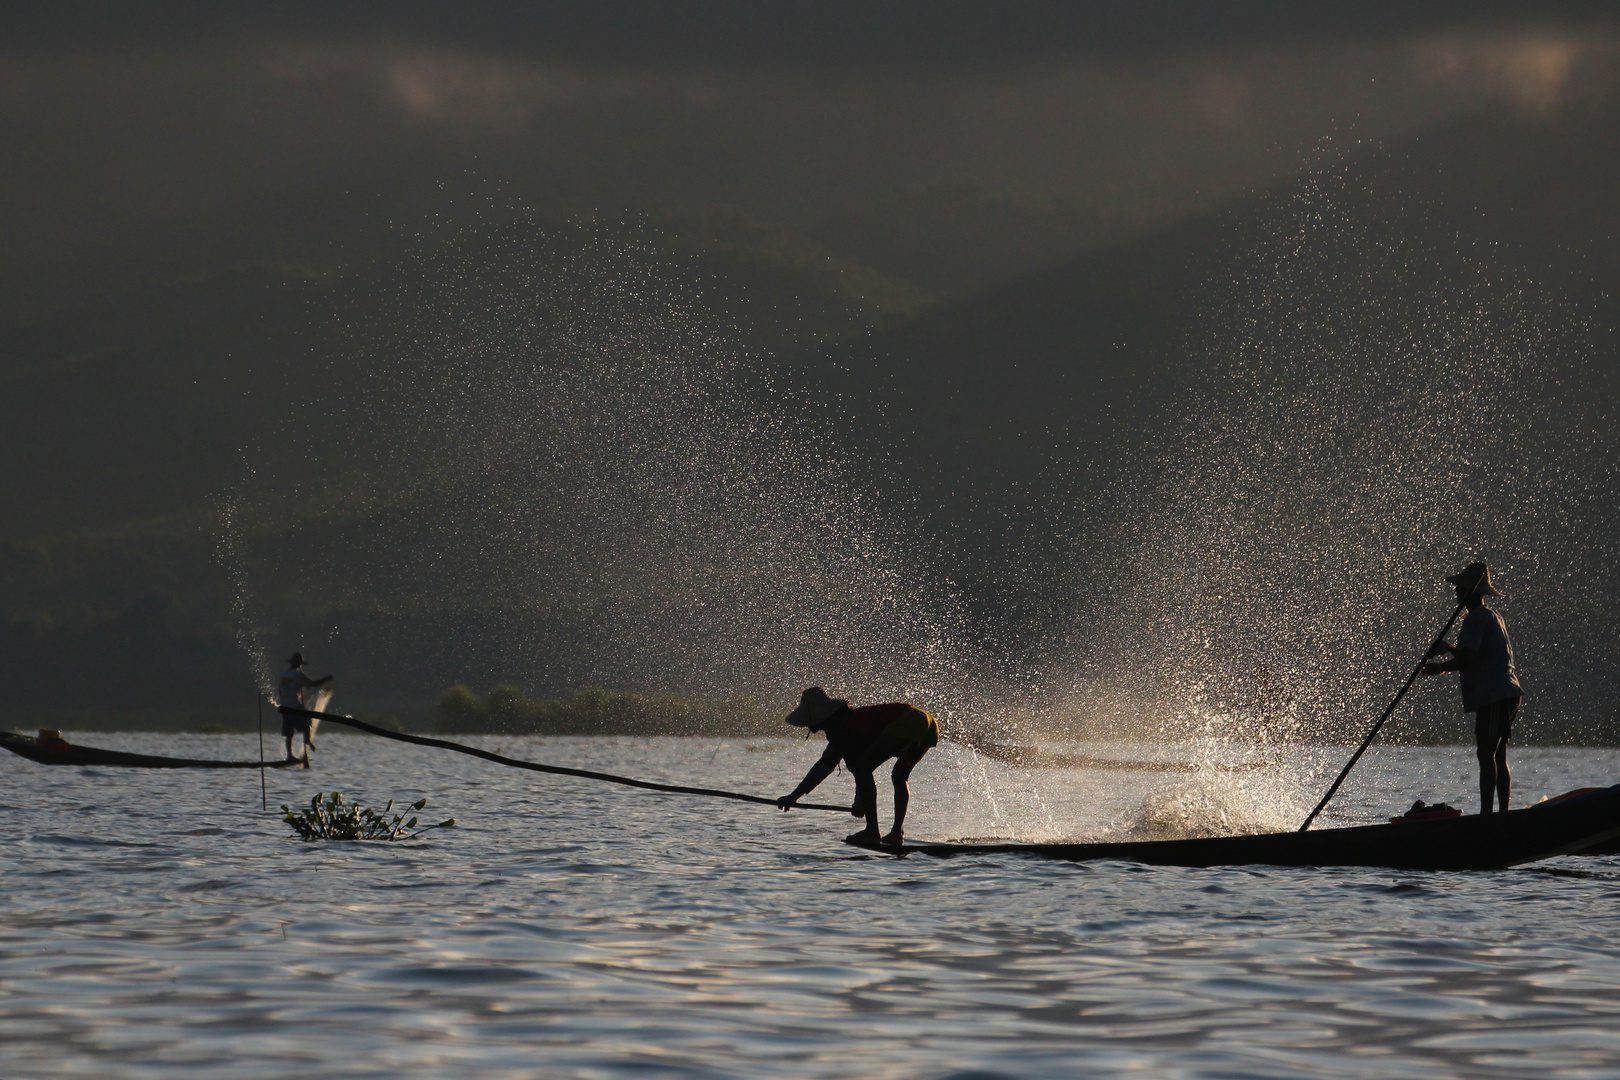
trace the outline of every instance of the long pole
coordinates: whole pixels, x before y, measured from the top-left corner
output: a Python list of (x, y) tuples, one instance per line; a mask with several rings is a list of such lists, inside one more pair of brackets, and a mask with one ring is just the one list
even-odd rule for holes
[[(722, 798), (776, 806), (777, 800), (767, 797), (712, 789), (643, 781), (617, 775), (513, 759), (474, 747), (445, 740), (390, 731), (358, 720), (350, 716), (278, 705), (277, 709), (281, 714), (317, 719), (350, 727), (392, 740), (455, 751), (511, 767), (552, 774), (570, 776), (609, 782), (648, 790)], [(795, 803), (795, 808), (849, 813), (849, 807), (829, 804)]]
[(261, 773), (261, 801), (263, 810), (267, 810), (267, 798), (266, 787), (263, 730), (263, 696), (262, 691), (257, 694), (258, 713), (259, 752)]
[(1460, 603), (1436, 636), (1431, 645), (1385, 711), (1372, 728), (1321, 800), (1306, 818), (1298, 831), (1305, 832), (1331, 799), (1347, 776), (1366, 750), (1384, 723), (1388, 720), (1412, 685), (1435, 650), (1441, 643), (1458, 617), (1466, 608), (1466, 603)]

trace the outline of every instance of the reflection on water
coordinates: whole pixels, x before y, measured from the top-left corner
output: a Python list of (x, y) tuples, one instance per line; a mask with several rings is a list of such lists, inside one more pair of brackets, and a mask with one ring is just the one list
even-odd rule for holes
[[(334, 788), (368, 801), (423, 796), (462, 827), (409, 845), (302, 844), (259, 806), (258, 776), (49, 768), (0, 760), (5, 888), (0, 929), (0, 1057), (5, 1077), (791, 1077), (1146, 1076), (1373, 1077), (1614, 1075), (1620, 1055), (1620, 868), (1612, 859), (1571, 859), (1495, 874), (1421, 874), (1358, 870), (1182, 869), (992, 857), (938, 861), (876, 857), (841, 846), (848, 818), (653, 794), (518, 772), (444, 753), (336, 735), (323, 740), (316, 772), (270, 774), (271, 807)], [(917, 770), (910, 830), (917, 838), (1089, 836), (1118, 830), (1290, 824), (1337, 762), (1314, 756), (1247, 773), (1013, 769), (945, 747)], [(814, 750), (794, 741), (490, 739), (517, 757), (776, 794), (800, 776)], [(1337, 820), (1371, 820), (1421, 797), (1471, 805), (1471, 751), (1383, 749), (1347, 786)], [(1620, 774), (1616, 751), (1518, 751), (1516, 803)], [(106, 735), (84, 741), (154, 752), (241, 755), (240, 738)], [(847, 795), (847, 775), (823, 786), (830, 802)]]

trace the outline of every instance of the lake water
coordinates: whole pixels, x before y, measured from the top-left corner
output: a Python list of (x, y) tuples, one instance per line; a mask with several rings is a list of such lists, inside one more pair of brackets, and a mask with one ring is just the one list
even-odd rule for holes
[[(16, 758), (1, 759), (0, 1077), (886, 1078), (1095, 1077), (1620, 1077), (1620, 868), (1613, 859), (1565, 859), (1497, 873), (1149, 868), (1114, 862), (1076, 865), (1012, 856), (942, 859), (877, 857), (842, 845), (850, 817), (648, 792), (512, 770), (451, 753), (323, 731), (315, 770), (269, 774), (270, 815), (260, 811), (259, 773), (47, 768)], [(917, 769), (908, 835), (913, 840), (1214, 832), (1295, 825), (1346, 752), (1324, 750), (1246, 771), (1038, 770), (1003, 767), (945, 745)], [(796, 782), (821, 745), (783, 740), (468, 739), (517, 757), (776, 796)], [(1423, 796), (1475, 809), (1472, 750), (1375, 748), (1324, 823), (1376, 820)], [(300, 843), (273, 811), (330, 789), (373, 803), (429, 797), (428, 817), (456, 816), (459, 827), (404, 844)], [(1574, 787), (1620, 780), (1620, 753), (1608, 750), (1516, 750), (1516, 805)], [(252, 737), (96, 734), (76, 742), (190, 756), (253, 757)], [(815, 797), (846, 801), (850, 778), (835, 774)], [(1085, 747), (1118, 758), (1164, 757), (1146, 747)]]

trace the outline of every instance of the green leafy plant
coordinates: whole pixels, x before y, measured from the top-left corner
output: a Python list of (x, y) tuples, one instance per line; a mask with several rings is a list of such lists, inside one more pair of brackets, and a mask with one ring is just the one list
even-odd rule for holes
[(395, 841), (412, 839), (429, 830), (454, 826), (455, 818), (418, 828), (418, 817), (412, 816), (406, 821), (406, 815), (422, 809), (428, 801), (424, 798), (410, 805), (405, 811), (388, 816), (394, 803), (391, 799), (381, 813), (353, 801), (346, 801), (341, 793), (333, 792), (325, 798), (319, 793), (312, 797), (308, 810), (295, 811), (286, 805), (282, 806), (286, 823), (306, 841), (325, 840), (372, 840)]

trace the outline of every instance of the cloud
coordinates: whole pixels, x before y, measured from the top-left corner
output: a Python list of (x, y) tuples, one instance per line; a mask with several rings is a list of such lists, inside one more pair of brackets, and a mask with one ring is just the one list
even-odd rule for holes
[(434, 119), (470, 119), (497, 125), (519, 121), (526, 112), (525, 102), (532, 90), (519, 85), (524, 81), (511, 66), (500, 62), (457, 57), (445, 58), (417, 56), (398, 59), (388, 67), (386, 78), (389, 89), (412, 114)]
[(1468, 98), (1481, 98), (1508, 104), (1523, 113), (1547, 114), (1570, 102), (1604, 92), (1612, 86), (1616, 44), (1613, 34), (1600, 31), (1558, 33), (1541, 30), (1502, 31), (1436, 35), (1419, 39), (1410, 46), (1411, 65), (1420, 78), (1431, 83), (1445, 85)]
[(1112, 229), (1149, 227), (1292, 173), (1326, 135), (1388, 144), (1476, 110), (1501, 105), (1551, 119), (1567, 104), (1610, 93), (1618, 63), (1613, 26), (1534, 23), (1371, 38), (1322, 34), (1145, 50), (1031, 50), (990, 63), (951, 62), (949, 49), (922, 63), (781, 64), (737, 50), (723, 61), (682, 59), (674, 48), (650, 60), (433, 43), (426, 38), (268, 37), (172, 43), (117, 42), (0, 53), (0, 119), (10, 152), (0, 157), (0, 198), (10, 210), (0, 229), (0, 276), (14, 280), (42, 261), (121, 244), (133, 252), (185, 230), (212, 236), (251, 207), (298, 207), (277, 219), (321, 233), (330, 222), (308, 210), (335, 192), (377, 195), (376, 213), (407, 216), (422, 206), (386, 200), (475, 174), (545, 211), (568, 213), (652, 205), (722, 209), (797, 228), (873, 210), (915, 190), (940, 186), (997, 188), (1033, 204), (1082, 206)]

